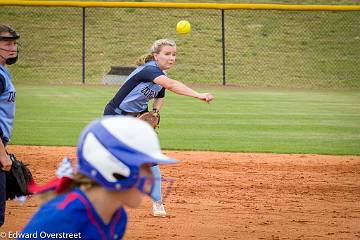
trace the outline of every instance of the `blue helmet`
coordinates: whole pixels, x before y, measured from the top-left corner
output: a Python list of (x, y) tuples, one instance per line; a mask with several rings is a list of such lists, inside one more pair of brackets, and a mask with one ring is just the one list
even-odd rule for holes
[(156, 133), (150, 125), (143, 121), (133, 117), (117, 116), (105, 116), (107, 117), (95, 120), (88, 125), (82, 132), (78, 142), (77, 154), (78, 160), (77, 171), (92, 179), (100, 185), (110, 190), (121, 191), (131, 188), (136, 184), (139, 179), (140, 166), (144, 164), (166, 164), (175, 163), (176, 160), (168, 157), (162, 153)]

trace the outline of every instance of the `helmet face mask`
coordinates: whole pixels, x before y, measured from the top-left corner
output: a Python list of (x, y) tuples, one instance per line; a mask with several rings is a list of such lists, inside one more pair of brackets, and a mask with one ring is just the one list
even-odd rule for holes
[(8, 65), (11, 65), (17, 62), (18, 58), (18, 53), (17, 56), (12, 58), (7, 58), (5, 63)]
[(151, 177), (139, 177), (139, 178), (136, 185), (137, 189), (141, 192), (151, 197), (152, 197), (153, 191), (154, 190), (155, 178)]
[(142, 191), (141, 181), (145, 182), (140, 175), (140, 169), (143, 164), (149, 164), (151, 165), (164, 163), (175, 163), (176, 161), (162, 154), (160, 148), (156, 134), (152, 128), (146, 123), (133, 117), (114, 116), (110, 117), (106, 117), (100, 120), (96, 120), (89, 124), (82, 133), (79, 140), (77, 153), (78, 157), (78, 162), (77, 171), (87, 176), (95, 181), (102, 186), (113, 191), (123, 191), (135, 187)]
[(173, 179), (166, 178), (162, 178), (146, 177), (142, 176), (144, 177), (139, 177), (139, 179), (136, 186), (139, 191), (147, 195), (153, 199), (153, 200), (157, 201), (159, 200), (156, 192), (155, 191), (155, 182), (157, 181), (161, 181), (164, 185), (164, 182), (166, 186), (162, 196), (161, 195), (161, 200), (164, 201), (166, 197), (167, 197), (171, 190), (172, 189)]

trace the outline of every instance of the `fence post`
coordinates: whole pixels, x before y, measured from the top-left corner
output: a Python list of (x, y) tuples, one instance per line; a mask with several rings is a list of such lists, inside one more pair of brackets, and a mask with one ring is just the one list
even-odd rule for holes
[(82, 83), (85, 84), (85, 55), (86, 51), (85, 47), (86, 33), (85, 28), (86, 30), (85, 21), (85, 8), (86, 7), (82, 8)]
[(226, 85), (226, 64), (225, 60), (226, 58), (225, 53), (226, 55), (225, 46), (225, 24), (224, 13), (224, 9), (222, 9), (221, 12), (222, 35), (222, 63), (223, 81), (223, 85)]

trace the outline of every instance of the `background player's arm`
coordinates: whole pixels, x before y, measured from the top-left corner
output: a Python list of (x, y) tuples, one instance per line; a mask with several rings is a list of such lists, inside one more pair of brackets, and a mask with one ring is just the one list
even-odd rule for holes
[(161, 111), (160, 110), (162, 107), (164, 102), (164, 98), (154, 98), (153, 107), (153, 109), (156, 109), (157, 111)]
[(177, 94), (193, 97), (201, 100), (206, 102), (210, 102), (213, 98), (213, 96), (209, 93), (199, 93), (196, 91), (190, 88), (184, 84), (176, 80), (171, 79), (163, 75), (154, 79), (154, 82), (160, 85), (166, 89), (171, 91)]
[[(5, 147), (1, 139), (2, 136), (3, 138), (3, 132), (0, 128), (0, 168), (5, 171), (9, 171), (11, 168), (12, 163), (10, 159), (8, 157), (6, 152)], [(0, 75), (0, 94), (2, 94), (4, 92), (5, 88), (5, 80), (4, 76)]]
[(0, 157), (1, 169), (5, 171), (9, 171), (11, 169), (12, 161), (9, 159), (5, 150), (5, 147), (0, 137)]

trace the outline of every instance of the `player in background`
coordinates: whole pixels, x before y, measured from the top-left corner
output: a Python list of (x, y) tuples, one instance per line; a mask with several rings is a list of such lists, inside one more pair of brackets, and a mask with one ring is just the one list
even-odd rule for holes
[(73, 171), (69, 159), (64, 159), (57, 173), (58, 178), (44, 186), (30, 187), (30, 191), (41, 193), (49, 198), (32, 218), (18, 237), (22, 239), (40, 237), (35, 235), (43, 232), (54, 235), (56, 239), (63, 238), (77, 238), (98, 240), (103, 239), (122, 239), (126, 229), (127, 217), (124, 207), (137, 208), (140, 204), (145, 193), (153, 198), (154, 181), (154, 175), (150, 168), (155, 164), (168, 164), (173, 163), (177, 161), (164, 155), (161, 151), (157, 136), (153, 128), (145, 122), (132, 117), (120, 116), (109, 116), (91, 122), (82, 132), (78, 142), (77, 151), (77, 165)]
[(0, 178), (0, 227), (4, 224), (5, 217), (6, 197), (6, 182), (5, 171), (10, 171), (12, 163), (7, 154), (6, 149), (6, 145), (10, 140), (12, 132), (15, 113), (15, 105), (16, 91), (12, 81), (12, 77), (9, 70), (4, 66), (13, 64), (17, 61), (18, 57), (17, 41), (20, 36), (16, 31), (9, 26), (0, 24), (0, 139)]
[[(138, 116), (142, 113), (149, 111), (148, 105), (150, 100), (154, 99), (152, 109), (155, 113), (159, 113), (164, 102), (165, 90), (169, 90), (177, 94), (193, 97), (209, 103), (214, 98), (212, 94), (208, 93), (199, 93), (179, 81), (167, 77), (165, 71), (174, 66), (176, 59), (176, 43), (168, 39), (161, 39), (154, 42), (148, 55), (141, 57), (137, 62), (138, 67), (130, 74), (113, 98), (109, 102), (106, 106), (104, 111), (104, 115), (127, 115)], [(157, 182), (156, 187), (157, 197), (153, 204), (153, 215), (163, 217), (167, 215), (162, 201), (161, 182)], [(158, 179), (161, 179), (160, 169), (157, 165), (152, 168)]]

